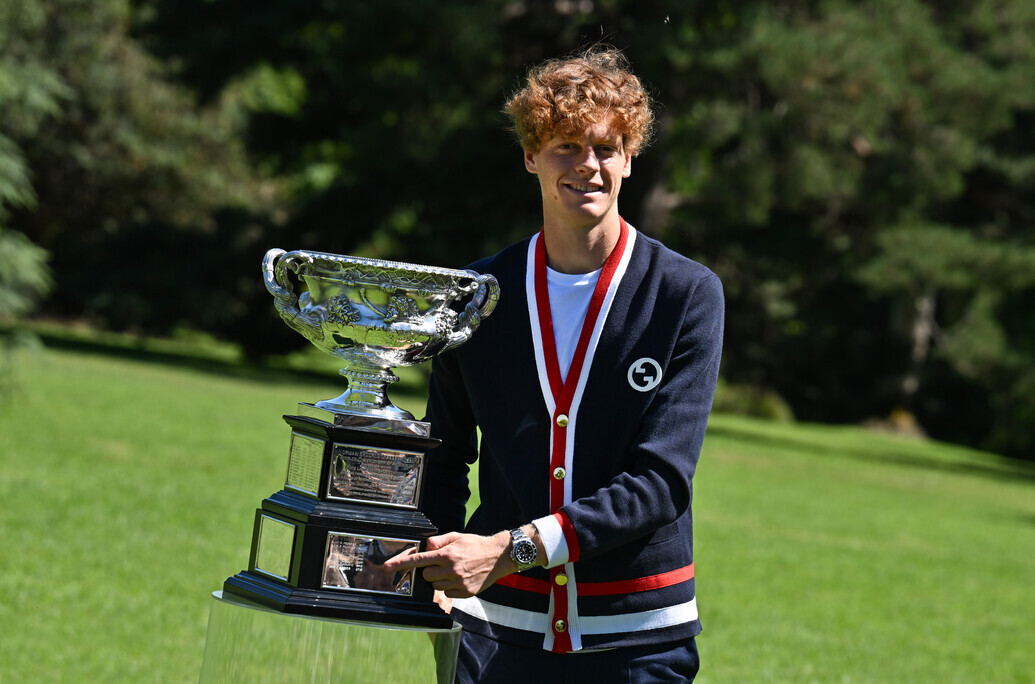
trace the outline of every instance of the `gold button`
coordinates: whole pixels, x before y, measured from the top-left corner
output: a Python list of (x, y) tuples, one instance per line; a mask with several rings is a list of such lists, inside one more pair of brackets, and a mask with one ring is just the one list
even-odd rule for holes
[(568, 580), (566, 574), (562, 573), (558, 573), (554, 578), (554, 582), (559, 586), (563, 586), (567, 584)]
[(565, 620), (557, 620), (554, 624), (554, 628), (556, 632), (564, 632), (567, 627)]
[(565, 427), (569, 424), (569, 420), (566, 414), (559, 414), (556, 419), (556, 424), (561, 427)]
[(553, 477), (558, 480), (563, 479), (566, 475), (566, 470), (562, 467), (556, 467), (553, 472)]

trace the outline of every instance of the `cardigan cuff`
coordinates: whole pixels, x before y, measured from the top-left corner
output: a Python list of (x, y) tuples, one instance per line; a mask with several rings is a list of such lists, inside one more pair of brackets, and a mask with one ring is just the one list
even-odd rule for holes
[(546, 554), (547, 569), (562, 565), (569, 561), (569, 549), (560, 524), (555, 516), (551, 515), (534, 520), (533, 523), (537, 529)]

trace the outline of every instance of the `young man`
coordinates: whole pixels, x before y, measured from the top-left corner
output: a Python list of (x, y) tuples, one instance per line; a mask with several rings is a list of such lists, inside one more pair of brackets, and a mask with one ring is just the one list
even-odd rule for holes
[[(530, 71), (526, 85), (506, 105), (523, 148), (525, 169), (539, 178), (544, 224), (538, 234), (471, 266), (475, 271), (494, 274), (502, 287), (499, 305), (467, 344), (434, 360), (427, 419), (442, 442), (427, 458), (425, 511), (444, 534), (429, 539), (426, 551), (386, 562), (388, 571), (418, 566), (464, 630), (457, 681), (689, 681), (698, 672), (695, 637), (700, 631), (695, 598), (691, 512), (692, 482), (718, 375), (723, 321), (721, 283), (709, 270), (635, 231), (618, 213), (618, 196), (636, 155), (646, 143), (652, 125), (651, 100), (618, 51), (596, 49), (570, 59), (550, 61)], [(480, 505), (464, 527), (468, 466), (478, 458)]]

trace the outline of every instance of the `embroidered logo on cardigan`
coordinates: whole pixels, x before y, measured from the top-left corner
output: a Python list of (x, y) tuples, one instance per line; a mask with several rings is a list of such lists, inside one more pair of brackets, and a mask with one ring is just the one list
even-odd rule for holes
[(662, 370), (660, 364), (656, 361), (648, 357), (644, 357), (634, 362), (629, 368), (627, 376), (630, 386), (634, 389), (641, 392), (646, 392), (652, 390), (660, 384), (662, 377)]

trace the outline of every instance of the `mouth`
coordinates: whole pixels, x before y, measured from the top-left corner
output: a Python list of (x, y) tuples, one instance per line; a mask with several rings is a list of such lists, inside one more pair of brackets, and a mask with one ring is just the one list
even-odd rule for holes
[(569, 183), (565, 185), (568, 189), (581, 194), (588, 194), (602, 192), (604, 186), (597, 184), (575, 183)]

